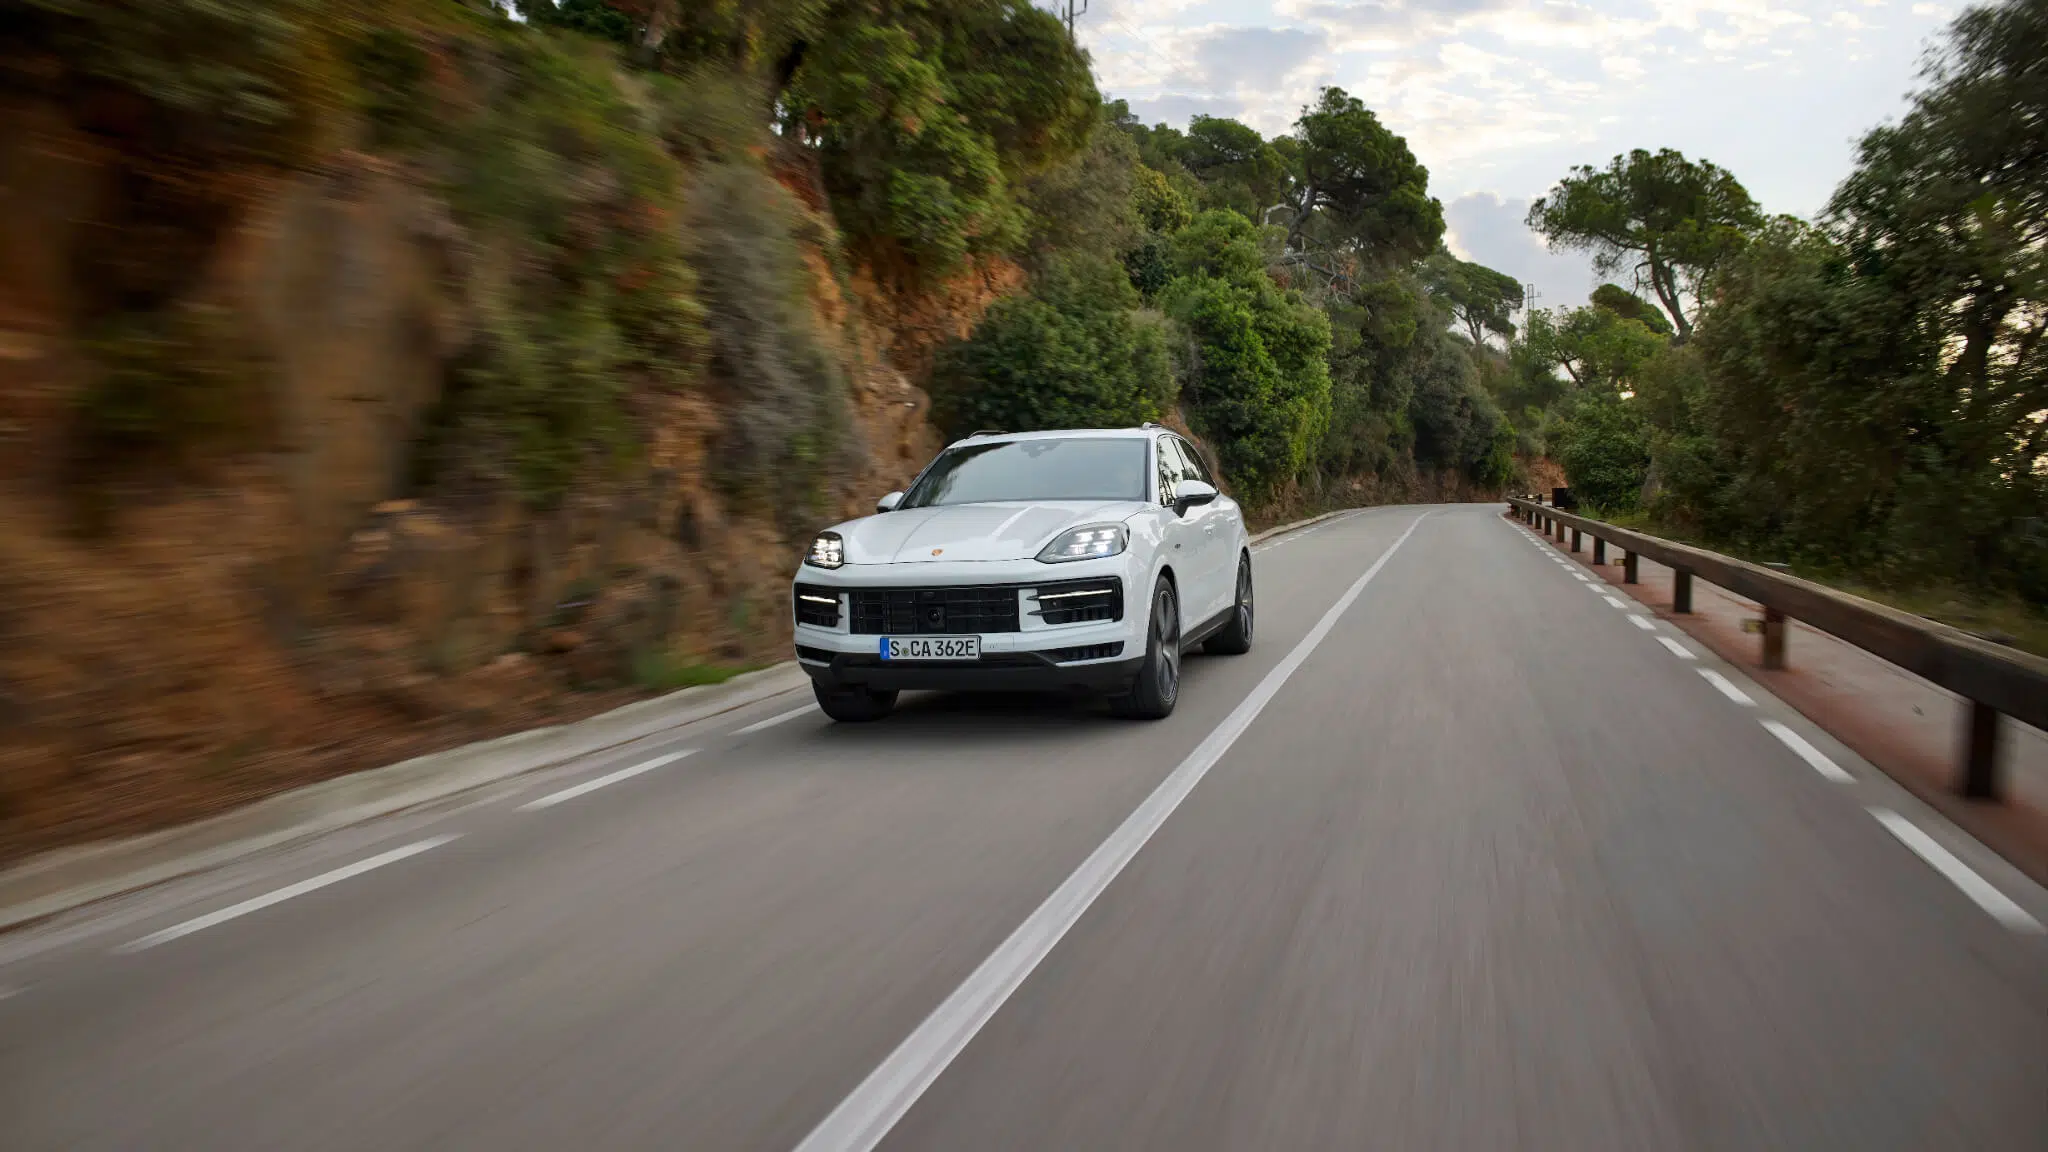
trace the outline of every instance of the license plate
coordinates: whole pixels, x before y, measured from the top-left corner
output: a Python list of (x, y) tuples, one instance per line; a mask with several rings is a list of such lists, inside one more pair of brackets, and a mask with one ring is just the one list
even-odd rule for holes
[(934, 661), (960, 661), (979, 660), (980, 654), (980, 636), (929, 636), (931, 637), (880, 638), (880, 655), (883, 660)]

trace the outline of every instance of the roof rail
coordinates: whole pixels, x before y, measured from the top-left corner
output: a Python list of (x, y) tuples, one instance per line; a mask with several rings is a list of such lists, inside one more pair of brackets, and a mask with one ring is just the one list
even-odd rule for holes
[(995, 429), (980, 429), (969, 434), (969, 439), (992, 435), (1000, 435), (1005, 434), (1003, 430)]
[(1143, 428), (1165, 428), (1162, 424), (1152, 421), (1144, 421), (1140, 426)]

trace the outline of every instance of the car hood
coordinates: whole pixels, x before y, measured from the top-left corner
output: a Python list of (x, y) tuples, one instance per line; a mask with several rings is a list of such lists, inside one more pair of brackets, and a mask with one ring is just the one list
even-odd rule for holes
[(850, 522), (837, 528), (844, 540), (847, 564), (997, 561), (1033, 558), (1058, 531), (1085, 523), (1120, 522), (1147, 507), (1136, 501), (1022, 501), (968, 504), (899, 510)]

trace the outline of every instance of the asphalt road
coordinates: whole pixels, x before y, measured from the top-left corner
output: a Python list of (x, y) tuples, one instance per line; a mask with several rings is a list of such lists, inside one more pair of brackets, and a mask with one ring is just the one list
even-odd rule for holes
[[(1256, 557), (1261, 627), (1251, 656), (1190, 658), (1179, 712), (1151, 725), (1047, 701), (919, 697), (881, 725), (837, 728), (790, 695), (635, 748), (363, 827), (0, 940), (0, 1149), (975, 1149), (2048, 1149), (2048, 946), (2043, 899), (1855, 759), (1666, 626), (1639, 624), (1492, 507), (1375, 509), (1284, 540)], [(1772, 719), (1801, 734), (1848, 779), (1829, 779), (1764, 725)]]

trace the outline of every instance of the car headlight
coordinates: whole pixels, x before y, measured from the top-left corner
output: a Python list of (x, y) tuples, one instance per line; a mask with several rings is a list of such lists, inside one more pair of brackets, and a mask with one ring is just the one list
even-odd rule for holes
[(815, 538), (805, 557), (805, 564), (827, 569), (836, 569), (844, 564), (844, 546), (842, 537), (836, 532), (824, 532)]
[(1048, 544), (1036, 557), (1040, 562), (1058, 563), (1118, 555), (1126, 549), (1129, 530), (1122, 524), (1103, 524), (1078, 527), (1062, 533)]

